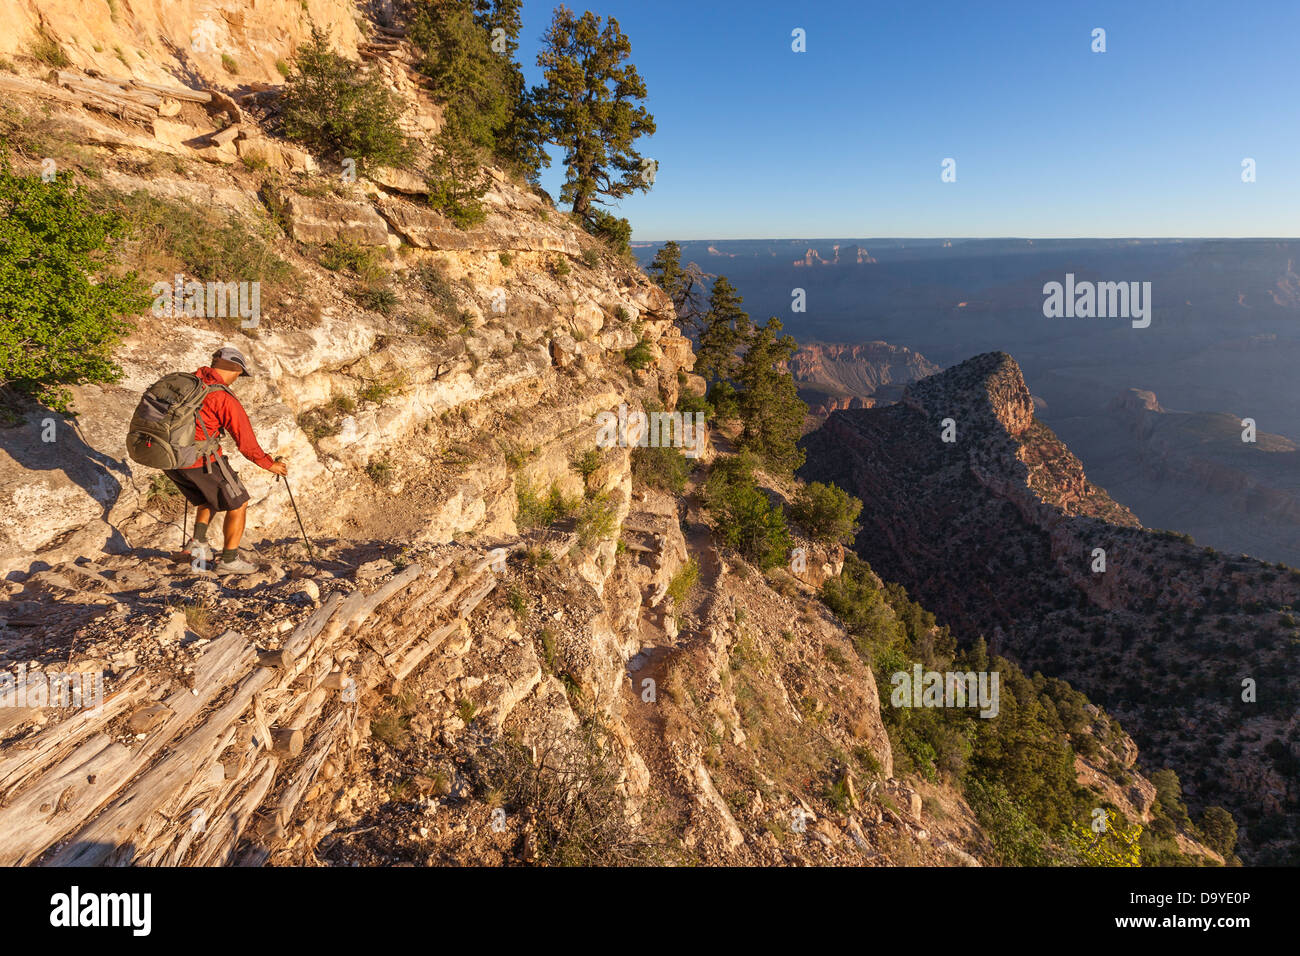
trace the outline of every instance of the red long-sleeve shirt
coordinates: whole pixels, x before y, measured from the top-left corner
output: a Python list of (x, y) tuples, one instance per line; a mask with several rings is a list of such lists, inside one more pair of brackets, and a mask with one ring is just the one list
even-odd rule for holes
[[(200, 412), (201, 421), (208, 434), (213, 435), (222, 430), (232, 436), (240, 452), (248, 459), (260, 467), (269, 469), (275, 460), (261, 448), (255, 436), (249, 419), (240, 402), (229, 391), (217, 390), (207, 394)], [(224, 384), (211, 367), (203, 367), (196, 370), (195, 375), (207, 385)], [(203, 441), (203, 430), (196, 424), (195, 442)], [(200, 467), (216, 456), (207, 456), (200, 459), (193, 467)], [(217, 455), (225, 452), (218, 446)]]

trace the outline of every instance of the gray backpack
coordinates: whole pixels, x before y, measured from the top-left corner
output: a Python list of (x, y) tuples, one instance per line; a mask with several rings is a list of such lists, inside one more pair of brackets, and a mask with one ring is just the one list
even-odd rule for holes
[[(208, 385), (192, 373), (176, 372), (167, 375), (153, 384), (143, 395), (131, 420), (126, 442), (129, 458), (145, 466), (166, 470), (191, 467), (218, 448), (220, 432), (209, 436), (200, 416), (200, 410), (208, 394), (218, 390), (230, 392), (224, 385)], [(196, 426), (204, 435), (203, 441), (196, 441)]]

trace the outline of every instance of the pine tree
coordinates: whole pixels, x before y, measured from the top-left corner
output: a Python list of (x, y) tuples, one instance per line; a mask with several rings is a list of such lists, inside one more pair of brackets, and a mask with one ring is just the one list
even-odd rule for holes
[(285, 133), (289, 138), (302, 143), (318, 155), (354, 160), (361, 172), (374, 165), (402, 166), (411, 159), (412, 145), (399, 126), (402, 104), (377, 73), (358, 70), (357, 64), (333, 52), (327, 33), (312, 25), (310, 39), (299, 48), (294, 58), (292, 71), (286, 81), (282, 112)]
[(432, 160), (427, 173), (428, 196), (429, 204), (445, 215), (460, 228), (467, 228), (480, 222), (487, 216), (480, 200), (490, 186), (490, 178), (481, 163), (482, 151), (474, 145), (469, 135), (461, 128), (458, 116), (451, 116), (437, 138), (438, 152)]
[(637, 138), (655, 133), (654, 118), (637, 102), (646, 98), (645, 84), (634, 65), (628, 62), (630, 43), (613, 17), (605, 21), (588, 10), (580, 18), (563, 5), (556, 9), (536, 62), (544, 71), (545, 84), (535, 91), (536, 112), (547, 133), (548, 141), (563, 147), (567, 172), (560, 200), (572, 203), (572, 212), (593, 223), (592, 203), (602, 203), (602, 197), (615, 200), (651, 186), (642, 158), (634, 147)]
[(742, 309), (743, 299), (725, 276), (718, 275), (709, 294), (708, 308), (703, 317), (703, 325), (696, 353), (695, 371), (711, 384), (720, 381), (727, 381), (735, 377), (737, 365), (737, 353), (746, 342), (751, 331), (750, 316)]
[(798, 346), (790, 335), (779, 335), (783, 325), (777, 317), (771, 317), (766, 324), (755, 328), (736, 375), (739, 409), (743, 430), (738, 442), (739, 447), (750, 450), (767, 464), (791, 473), (803, 464), (805, 454), (797, 445), (807, 413), (807, 405), (800, 399), (792, 375), (780, 367), (792, 357)]
[[(424, 54), (419, 69), (432, 80), (436, 95), (444, 102), (444, 119), (476, 147), (485, 151), (495, 151), (497, 136), (509, 122), (512, 103), (509, 82), (510, 54), (492, 50), (493, 38), (481, 19), (491, 13), (475, 0), (423, 0), (413, 20), (411, 38)], [(509, 38), (502, 49), (509, 49)]]
[(688, 335), (698, 340), (704, 329), (704, 313), (700, 306), (700, 297), (705, 280), (709, 277), (694, 261), (683, 267), (681, 263), (681, 249), (677, 242), (669, 241), (657, 251), (647, 270), (648, 274), (672, 299), (679, 322)]

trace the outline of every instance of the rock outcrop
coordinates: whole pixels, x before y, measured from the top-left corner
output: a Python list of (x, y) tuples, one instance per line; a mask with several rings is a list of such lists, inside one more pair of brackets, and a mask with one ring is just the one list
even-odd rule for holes
[[(965, 639), (986, 636), (995, 650), (1043, 673), (1067, 679), (1117, 717), (1134, 736), (1149, 767), (1173, 766), (1192, 804), (1199, 807), (1221, 803), (1244, 821), (1243, 855), (1255, 860), (1284, 859), (1295, 850), (1300, 794), (1286, 769), (1295, 758), (1297, 672), (1286, 649), (1297, 636), (1289, 610), (1300, 600), (1300, 572), (1199, 549), (1183, 536), (1143, 529), (1133, 515), (1088, 481), (1078, 460), (1033, 414), (1033, 403), (1017, 365), (1004, 353), (987, 353), (912, 385), (898, 405), (837, 412), (807, 439), (807, 478), (836, 481), (865, 502), (856, 549), (884, 577), (898, 581)], [(1269, 703), (1248, 690), (1257, 683), (1271, 687)]]

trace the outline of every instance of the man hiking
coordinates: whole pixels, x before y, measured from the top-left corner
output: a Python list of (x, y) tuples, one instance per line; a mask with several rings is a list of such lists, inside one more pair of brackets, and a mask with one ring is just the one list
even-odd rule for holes
[[(255, 565), (238, 557), (238, 546), (244, 530), (249, 495), (218, 444), (212, 454), (202, 456), (191, 466), (164, 471), (188, 501), (197, 507), (194, 531), (182, 547), (186, 556), (208, 558), (207, 538), (208, 528), (215, 512), (225, 512), (223, 527), (223, 548), (214, 568), (218, 574), (247, 574), (258, 570)], [(253, 463), (277, 475), (287, 476), (287, 465), (267, 454), (258, 444), (246, 411), (229, 388), (241, 374), (249, 374), (247, 360), (236, 348), (226, 346), (212, 354), (210, 366), (200, 367), (194, 374), (204, 384), (215, 387), (204, 397), (195, 424), (195, 443), (226, 433), (232, 436), (240, 452)]]

